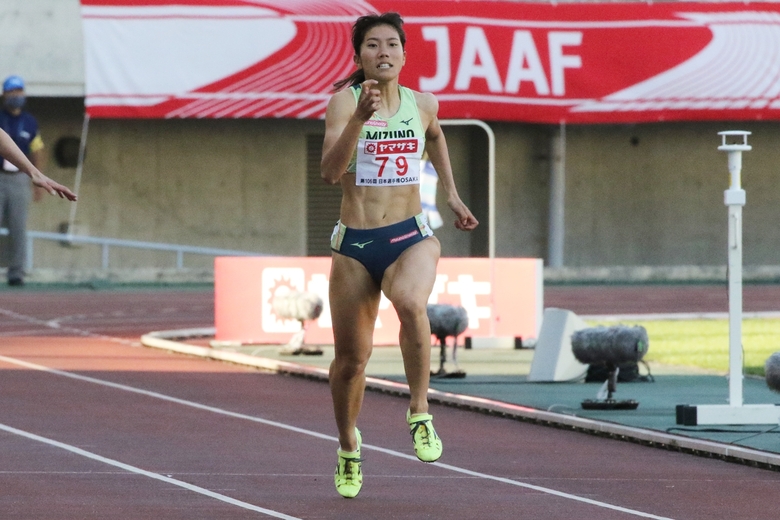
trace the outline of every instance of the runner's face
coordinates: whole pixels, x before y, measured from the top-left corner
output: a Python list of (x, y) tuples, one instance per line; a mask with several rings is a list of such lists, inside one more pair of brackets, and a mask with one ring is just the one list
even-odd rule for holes
[(366, 79), (375, 79), (381, 81), (386, 81), (397, 77), (400, 73), (401, 69), (405, 62), (406, 55), (397, 32), (391, 25), (380, 25), (372, 28), (367, 32), (361, 46), (360, 56), (355, 58), (357, 65), (364, 70)]

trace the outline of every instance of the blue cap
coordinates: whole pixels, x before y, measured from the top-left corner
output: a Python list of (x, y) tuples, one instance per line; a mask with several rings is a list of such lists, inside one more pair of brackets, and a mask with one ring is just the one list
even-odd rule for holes
[(16, 75), (12, 75), (5, 79), (3, 86), (3, 92), (20, 89), (24, 89), (24, 82), (21, 77)]

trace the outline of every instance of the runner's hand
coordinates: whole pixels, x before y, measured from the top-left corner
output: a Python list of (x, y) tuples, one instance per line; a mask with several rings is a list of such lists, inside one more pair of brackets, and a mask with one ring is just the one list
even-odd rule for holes
[(367, 121), (373, 116), (374, 112), (381, 107), (381, 103), (380, 90), (372, 88), (378, 84), (378, 81), (371, 79), (364, 81), (361, 85), (361, 92), (359, 96), (355, 113), (356, 117), (363, 121)]
[(73, 193), (70, 189), (50, 179), (41, 173), (37, 172), (32, 177), (32, 181), (35, 186), (42, 188), (52, 195), (58, 195), (62, 198), (72, 201), (77, 201), (77, 195)]
[(470, 231), (476, 228), (479, 223), (478, 221), (462, 201), (458, 198), (448, 199), (448, 205), (457, 217), (454, 224), (457, 229), (464, 231)]

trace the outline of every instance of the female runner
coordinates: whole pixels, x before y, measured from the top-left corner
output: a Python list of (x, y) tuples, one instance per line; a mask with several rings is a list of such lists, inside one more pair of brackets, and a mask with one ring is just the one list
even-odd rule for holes
[(472, 231), (479, 223), (459, 197), (454, 183), (446, 142), (437, 118), (438, 102), (433, 94), (417, 92), (399, 85), (399, 76), (406, 60), (404, 24), (398, 13), (361, 16), (353, 26), (352, 42), (357, 71), (334, 85), (338, 92), (331, 97), (327, 109), (321, 173), (326, 183), (340, 183), (343, 193), (340, 216), (330, 241), (333, 252), (329, 295), (335, 343), (335, 358), (330, 367), (330, 384), (340, 444), (335, 479), (337, 491), (346, 498), (356, 497), (362, 486), (361, 434), (356, 425), (365, 389), (365, 369), (372, 350), (372, 339), (382, 291), (393, 304), (400, 322), (399, 341), (411, 396), (407, 417), (417, 458), (432, 463), (442, 455), (442, 443), (433, 426), (427, 400), (430, 372), (431, 336), (426, 307), (435, 279), (440, 246), (422, 213), (419, 188), (421, 159), (425, 149), (439, 176), (458, 229)]

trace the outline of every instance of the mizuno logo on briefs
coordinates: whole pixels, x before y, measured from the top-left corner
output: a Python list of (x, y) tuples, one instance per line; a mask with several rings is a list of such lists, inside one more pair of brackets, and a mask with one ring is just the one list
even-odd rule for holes
[(353, 243), (349, 245), (351, 245), (359, 248), (362, 249), (367, 245), (373, 242), (375, 240), (371, 240), (366, 242), (360, 243)]

